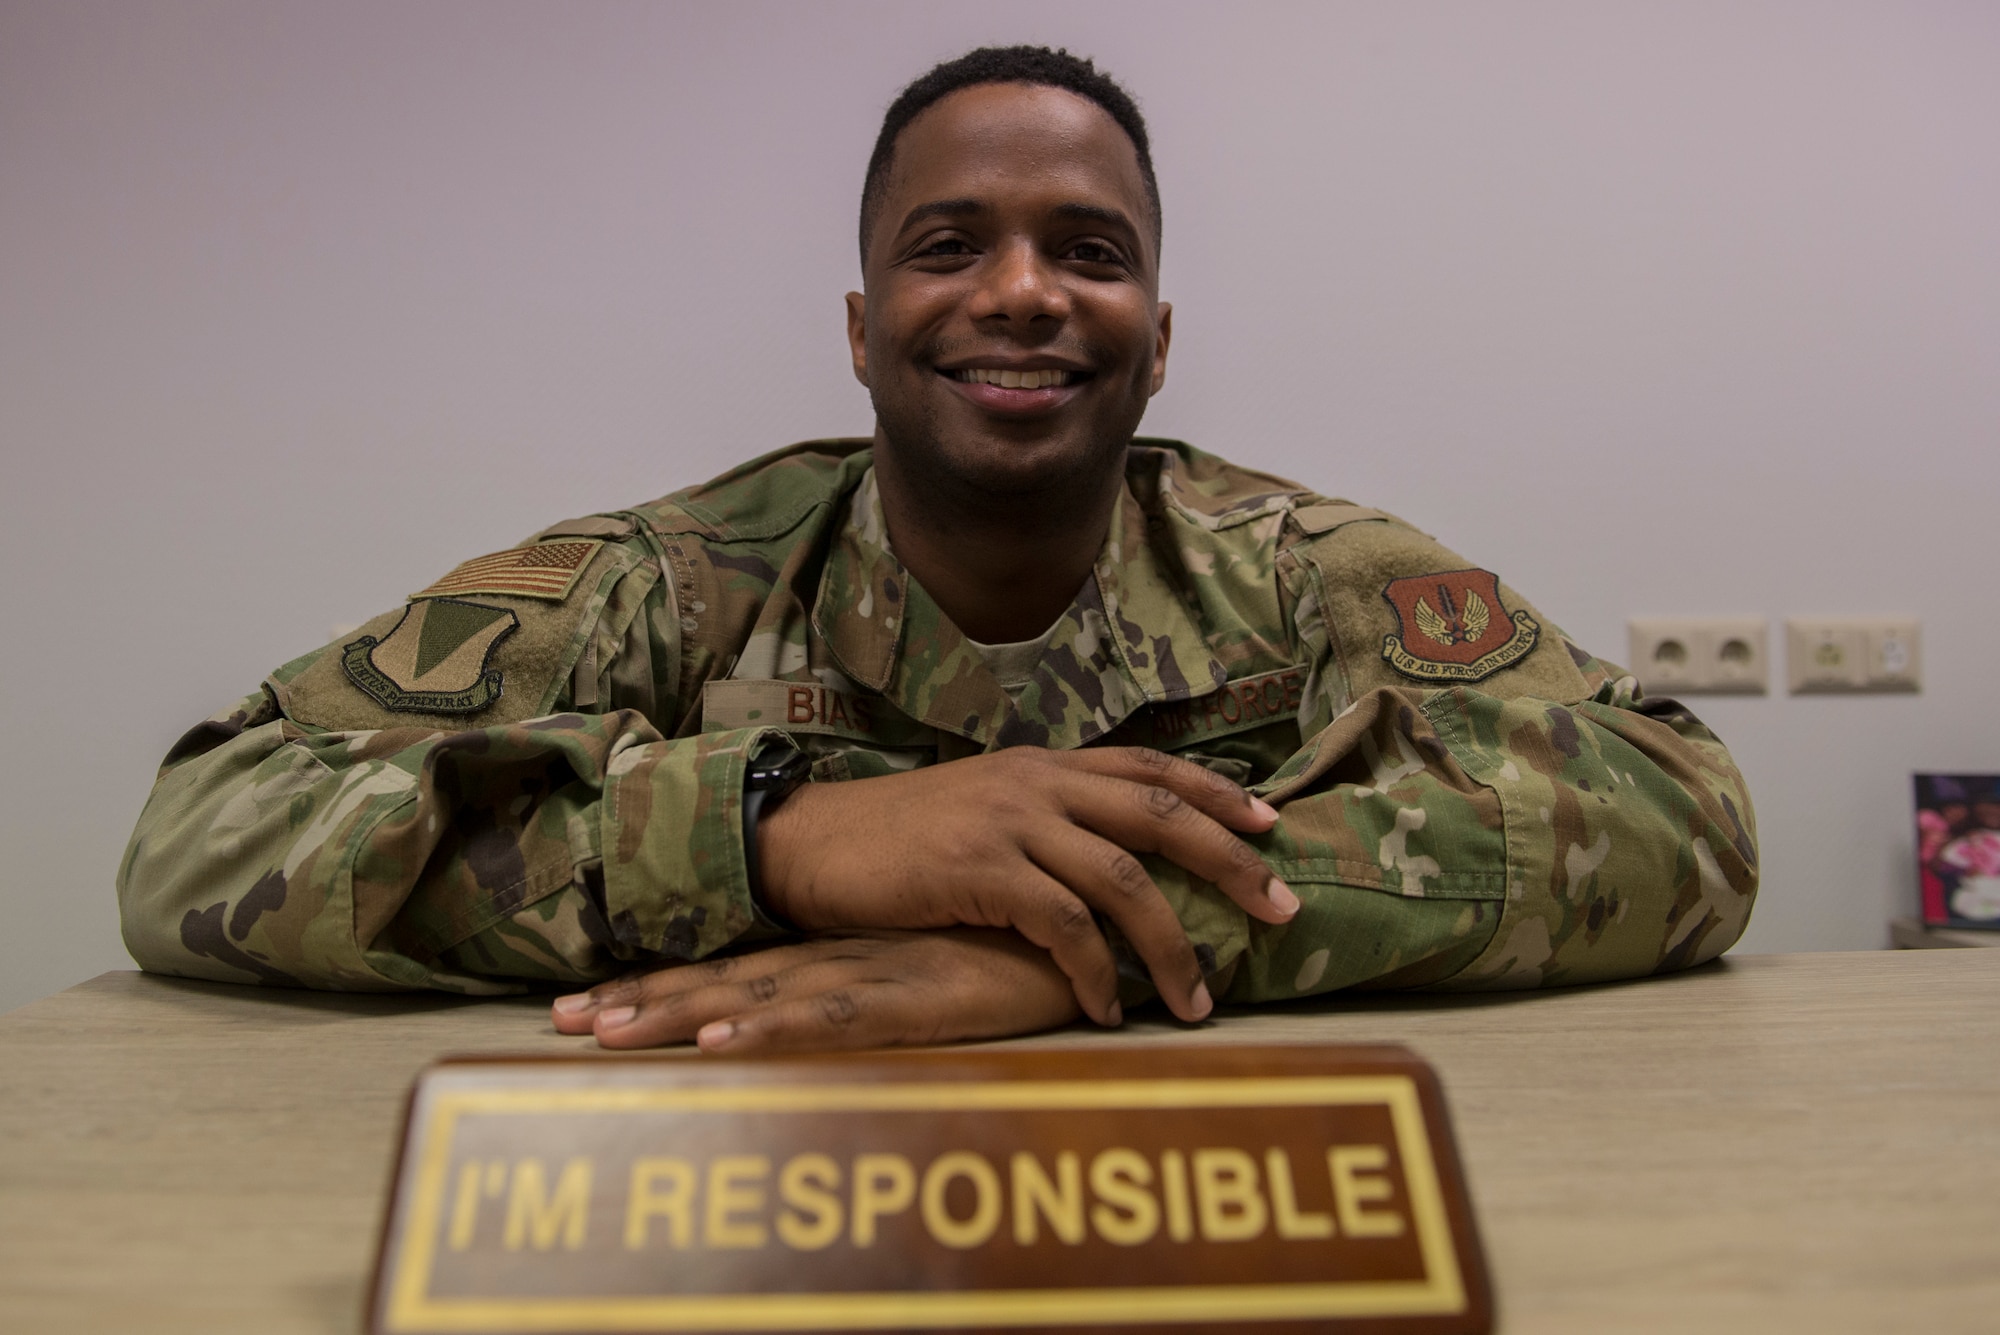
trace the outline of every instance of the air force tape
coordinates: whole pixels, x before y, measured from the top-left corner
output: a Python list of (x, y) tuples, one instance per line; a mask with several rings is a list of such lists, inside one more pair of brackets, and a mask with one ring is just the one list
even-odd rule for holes
[(369, 1326), (374, 1332), (957, 1331), (1277, 1331), (1487, 1332), (1491, 1294), (1437, 1079), (1401, 1047), (1095, 1048), (972, 1050), (733, 1061), (686, 1056), (445, 1061), (424, 1072), (414, 1090), (376, 1273)]

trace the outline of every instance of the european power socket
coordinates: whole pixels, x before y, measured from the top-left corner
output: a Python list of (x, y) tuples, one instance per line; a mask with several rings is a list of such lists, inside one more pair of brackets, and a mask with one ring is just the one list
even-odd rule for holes
[(1628, 624), (1631, 668), (1648, 694), (1765, 694), (1768, 690), (1768, 626), (1763, 618), (1745, 617), (1673, 618), (1633, 618)]
[(1792, 693), (1915, 692), (1921, 689), (1920, 622), (1914, 617), (1805, 617), (1786, 620), (1788, 682)]

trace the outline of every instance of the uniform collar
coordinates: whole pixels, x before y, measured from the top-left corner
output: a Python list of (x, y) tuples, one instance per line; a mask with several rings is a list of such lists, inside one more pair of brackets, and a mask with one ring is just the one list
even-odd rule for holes
[(851, 494), (847, 516), (829, 553), (813, 612), (814, 627), (836, 664), (857, 685), (881, 693), (911, 718), (994, 749), (1020, 744), (1070, 750), (1102, 737), (1144, 704), (1190, 699), (1220, 688), (1225, 676), (1179, 589), (1190, 576), (1184, 567), (1151, 543), (1148, 508), (1135, 496), (1130, 474), (1115, 503), (1107, 537), (1090, 578), (1055, 626), (1047, 651), (1016, 706), (1007, 696), (967, 639), (890, 551), (875, 471), (870, 467)]

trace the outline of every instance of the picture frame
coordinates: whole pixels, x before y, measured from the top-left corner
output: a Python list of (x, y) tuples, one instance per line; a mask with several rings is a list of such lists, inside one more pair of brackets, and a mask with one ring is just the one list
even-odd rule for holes
[(1923, 920), (1928, 927), (2000, 930), (2000, 774), (1918, 774), (1914, 775), (1917, 862)]

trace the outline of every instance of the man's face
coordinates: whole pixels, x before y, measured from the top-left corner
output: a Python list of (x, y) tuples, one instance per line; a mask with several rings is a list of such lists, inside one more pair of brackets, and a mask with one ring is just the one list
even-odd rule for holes
[(878, 418), (878, 448), (919, 491), (1028, 496), (1083, 486), (1096, 496), (1164, 379), (1170, 310), (1157, 300), (1157, 263), (1151, 215), (1135, 150), (1115, 121), (1092, 102), (1057, 88), (1003, 83), (958, 90), (927, 109), (900, 136), (884, 201), (871, 231), (864, 273), (865, 293), (847, 296), (849, 336), (856, 375), (869, 388)]

